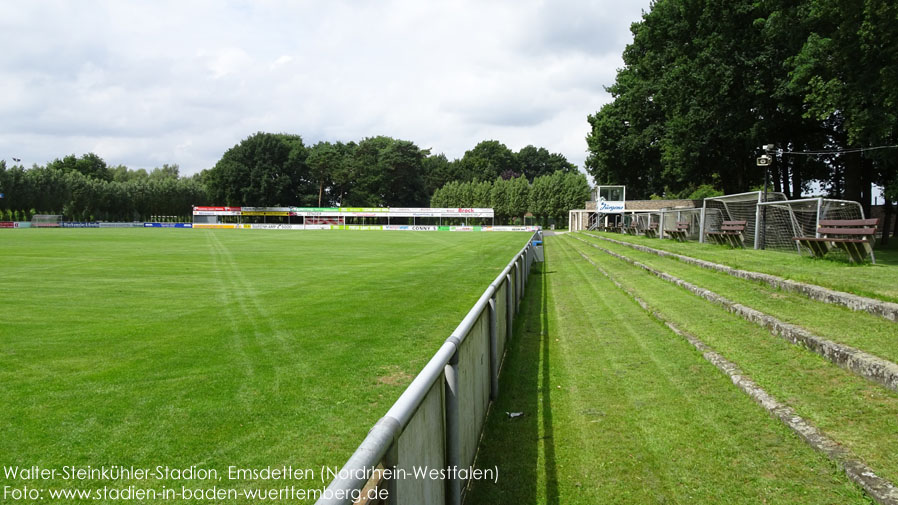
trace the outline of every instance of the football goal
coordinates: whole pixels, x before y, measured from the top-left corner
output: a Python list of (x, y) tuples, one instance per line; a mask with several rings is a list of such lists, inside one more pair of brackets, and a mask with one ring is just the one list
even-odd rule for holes
[(31, 227), (36, 228), (55, 228), (60, 227), (63, 217), (62, 215), (40, 214), (36, 214), (32, 216), (31, 223)]
[(661, 209), (661, 237), (667, 237), (667, 232), (671, 230), (678, 230), (678, 223), (686, 223), (683, 229), (685, 232), (683, 239), (688, 240), (699, 240), (702, 210), (701, 208), (684, 208), (680, 209)]
[(787, 200), (782, 192), (769, 192), (765, 195), (762, 191), (744, 193), (705, 198), (703, 208), (703, 217), (701, 221), (700, 241), (704, 241), (706, 233), (719, 231), (721, 224), (725, 221), (746, 221), (746, 226), (744, 234), (744, 242), (746, 247), (759, 248), (762, 238), (759, 233), (763, 227), (757, 225), (764, 222), (765, 217), (762, 213), (760, 203)]
[(819, 236), (817, 232), (820, 220), (864, 219), (863, 209), (858, 202), (817, 197), (793, 200), (758, 203), (762, 215), (766, 214), (766, 227), (762, 236), (762, 247), (770, 249), (801, 252), (801, 245), (792, 238), (799, 237), (815, 237)]

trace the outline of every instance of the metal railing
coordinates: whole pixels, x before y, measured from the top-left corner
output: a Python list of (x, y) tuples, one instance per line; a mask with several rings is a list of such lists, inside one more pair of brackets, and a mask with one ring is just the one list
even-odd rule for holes
[[(350, 504), (367, 484), (370, 490), (372, 482), (385, 492), (388, 504), (437, 504), (460, 505), (467, 482), (462, 476), (473, 464), (489, 404), (498, 394), (498, 376), (506, 344), (511, 337), (513, 316), (517, 313), (534, 257), (536, 233), (489, 286), (457, 327), (384, 416), (373, 427), (318, 500), (316, 505)], [(416, 469), (447, 470), (440, 478), (412, 478)], [(384, 473), (375, 471), (380, 466)]]

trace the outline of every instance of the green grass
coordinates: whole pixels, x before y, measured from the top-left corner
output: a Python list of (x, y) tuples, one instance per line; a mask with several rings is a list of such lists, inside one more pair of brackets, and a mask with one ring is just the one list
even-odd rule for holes
[(894, 240), (890, 247), (876, 250), (877, 264), (866, 263), (859, 265), (849, 263), (845, 256), (834, 254), (822, 259), (816, 259), (806, 255), (800, 256), (795, 253), (765, 250), (737, 249), (711, 244), (702, 244), (695, 242), (680, 243), (670, 240), (663, 240), (613, 233), (587, 232), (596, 235), (638, 244), (751, 271), (762, 272), (793, 280), (815, 284), (829, 288), (887, 301), (898, 302), (898, 247), (898, 240)]
[[(582, 236), (588, 241), (608, 250), (625, 256), (699, 286), (715, 292), (731, 300), (774, 316), (786, 322), (799, 325), (822, 337), (860, 349), (893, 362), (898, 362), (898, 327), (896, 323), (868, 313), (853, 311), (848, 308), (811, 300), (800, 294), (773, 288), (764, 283), (741, 279), (719, 272), (706, 269), (680, 261), (674, 258), (662, 257), (591, 237)], [(887, 267), (883, 272), (898, 269), (894, 267)]]
[(767, 331), (682, 289), (571, 238), (563, 237), (565, 244), (581, 251), (598, 263), (620, 282), (629, 287), (667, 319), (698, 337), (740, 368), (770, 394), (792, 406), (796, 411), (868, 464), (880, 475), (893, 482), (898, 481), (898, 461), (894, 456), (898, 450), (898, 394), (881, 387), (838, 367), (821, 357), (772, 335)]
[[(548, 504), (643, 503), (869, 503), (867, 499), (833, 464), (801, 442), (789, 429), (767, 415), (690, 345), (657, 322), (577, 254), (569, 237), (546, 237), (547, 262), (534, 270), (524, 304), (521, 323), (508, 351), (500, 387), (500, 397), (492, 408), (478, 459), (478, 467), (499, 467), (499, 483), (476, 482), (467, 503), (544, 503)], [(505, 411), (523, 411), (525, 416), (509, 420)]]
[[(0, 307), (0, 466), (124, 465), (186, 467), (192, 465), (224, 471), (230, 465), (259, 468), (286, 464), (318, 471), (321, 465), (342, 465), (373, 424), (383, 414), (527, 239), (524, 234), (308, 232), (208, 230), (19, 230), (0, 236), (0, 289), (5, 295)], [(110, 483), (153, 488), (181, 483), (152, 481)], [(48, 487), (74, 487), (58, 480), (31, 483)], [(298, 487), (321, 488), (322, 482), (290, 482)], [(246, 487), (253, 483), (224, 481), (218, 487)], [(280, 487), (283, 481), (255, 482), (260, 487)]]

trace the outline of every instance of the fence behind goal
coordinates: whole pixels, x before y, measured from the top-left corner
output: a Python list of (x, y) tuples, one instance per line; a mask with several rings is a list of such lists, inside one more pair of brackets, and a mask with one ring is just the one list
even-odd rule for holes
[[(384, 416), (375, 424), (318, 501), (317, 505), (346, 504), (352, 502), (353, 495), (366, 487), (376, 486), (387, 491), (388, 504), (461, 504), (467, 481), (461, 472), (473, 465), (489, 404), (498, 394), (498, 375), (506, 344), (511, 336), (513, 319), (518, 310), (532, 263), (536, 258), (536, 242), (541, 235), (535, 233), (489, 286), (458, 326)], [(414, 468), (447, 469), (447, 478), (412, 478)], [(408, 478), (397, 478), (405, 472)]]

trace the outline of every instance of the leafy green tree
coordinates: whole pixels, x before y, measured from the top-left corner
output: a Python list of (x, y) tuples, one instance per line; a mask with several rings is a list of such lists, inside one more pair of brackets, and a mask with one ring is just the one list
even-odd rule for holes
[(577, 172), (563, 172), (559, 171), (552, 175), (553, 179), (560, 177), (562, 186), (560, 193), (561, 197), (560, 205), (557, 209), (555, 216), (556, 222), (567, 224), (567, 220), (569, 215), (568, 210), (583, 208), (586, 201), (590, 199), (590, 188), (589, 183), (584, 174)]
[(318, 190), (317, 206), (321, 207), (323, 204), (328, 203), (325, 199), (325, 190), (331, 185), (336, 173), (344, 161), (343, 154), (332, 144), (328, 142), (319, 142), (309, 149), (309, 154), (307, 159), (307, 163), (309, 167), (311, 179), (316, 182)]
[(460, 161), (456, 160), (450, 161), (444, 153), (433, 155), (429, 155), (424, 158), (422, 162), (423, 178), (424, 191), (428, 194), (433, 194), (437, 189), (442, 187), (447, 183), (451, 181), (462, 180), (467, 180), (466, 175), (462, 173)]
[[(898, 5), (888, 0), (842, 0), (825, 2), (817, 0), (805, 2), (805, 21), (811, 32), (800, 51), (794, 58), (793, 86), (803, 94), (808, 109), (806, 115), (821, 120), (836, 118), (844, 134), (845, 147), (862, 147), (896, 143), (898, 119), (898, 51), (894, 43), (898, 35)], [(873, 153), (866, 156), (843, 156), (845, 171), (844, 197), (862, 202), (869, 211), (871, 183), (889, 184), (896, 171), (896, 161), (893, 153)]]
[(518, 177), (521, 173), (521, 168), (514, 154), (507, 146), (496, 140), (486, 140), (479, 143), (471, 150), (465, 152), (464, 156), (459, 160), (460, 166), (460, 171), (464, 176), (463, 180), (492, 180), (500, 176), (507, 179)]
[(558, 153), (551, 153), (543, 147), (538, 148), (532, 145), (528, 145), (515, 154), (516, 159), (522, 173), (532, 182), (535, 178), (545, 175), (549, 175), (559, 170), (567, 172), (576, 171), (576, 166), (571, 163), (562, 155)]
[(166, 179), (177, 180), (179, 177), (179, 166), (176, 164), (170, 165), (165, 163), (161, 168), (159, 167), (155, 168), (147, 175), (150, 180), (159, 180)]
[(554, 209), (553, 200), (557, 195), (550, 176), (544, 175), (534, 179), (531, 185), (529, 196), (530, 202), (528, 207), (531, 213), (536, 216), (539, 223), (544, 226), (548, 224), (548, 220), (553, 213)]
[(61, 159), (57, 159), (47, 164), (47, 168), (58, 170), (64, 172), (77, 172), (87, 177), (100, 180), (107, 181), (112, 180), (112, 174), (103, 159), (94, 153), (88, 153), (76, 158), (74, 154), (66, 156)]
[(228, 150), (207, 175), (207, 182), (210, 195), (214, 201), (227, 205), (260, 206), (271, 206), (290, 205), (300, 200), (301, 196), (314, 194), (314, 186), (309, 177), (308, 167), (306, 163), (307, 151), (299, 135), (277, 134), (259, 132), (247, 138)]
[(523, 175), (513, 179), (509, 179), (510, 183), (506, 192), (507, 197), (508, 213), (511, 217), (519, 217), (523, 220), (525, 214), (527, 213), (530, 202), (529, 194), (530, 186), (525, 176)]

